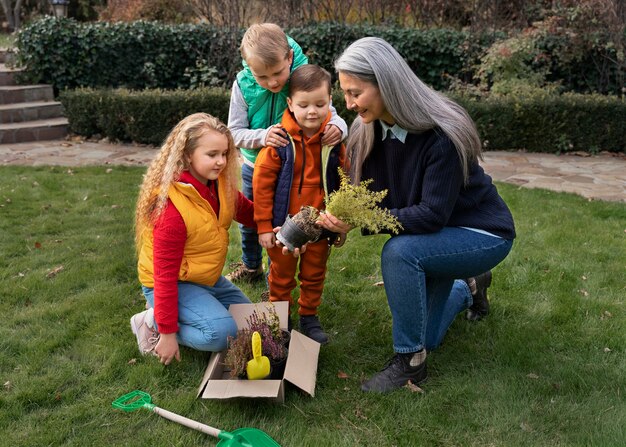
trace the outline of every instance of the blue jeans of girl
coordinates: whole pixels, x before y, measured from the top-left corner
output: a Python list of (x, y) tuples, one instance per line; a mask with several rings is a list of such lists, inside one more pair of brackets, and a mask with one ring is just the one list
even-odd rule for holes
[(411, 353), (422, 349), (433, 350), (439, 346), (456, 315), (472, 305), (472, 296), (466, 282), (457, 278), (467, 278), (478, 275), (493, 268), (505, 258), (511, 249), (512, 241), (457, 227), (446, 227), (437, 233), (395, 236), (388, 240), (382, 250), (382, 273), (387, 297), (393, 320), (392, 331), (394, 350), (398, 353)]
[[(177, 338), (179, 344), (201, 351), (209, 351), (214, 352), (224, 350), (227, 346), (227, 337), (236, 335), (237, 327), (235, 322), (228, 311), (231, 304), (250, 303), (250, 301), (239, 288), (225, 278), (221, 276), (213, 287), (189, 282), (178, 282), (178, 323), (179, 327)], [(154, 307), (154, 289), (142, 286), (143, 293), (150, 307)]]

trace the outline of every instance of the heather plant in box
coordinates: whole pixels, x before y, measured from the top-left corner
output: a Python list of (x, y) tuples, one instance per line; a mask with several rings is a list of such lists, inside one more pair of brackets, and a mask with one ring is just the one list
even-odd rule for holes
[(288, 333), (284, 332), (280, 327), (280, 321), (275, 309), (271, 308), (268, 311), (269, 315), (264, 312), (259, 313), (256, 309), (246, 320), (248, 327), (238, 330), (236, 337), (228, 337), (228, 349), (224, 360), (224, 364), (230, 371), (231, 377), (246, 378), (246, 364), (253, 358), (252, 343), (252, 334), (256, 331), (261, 335), (262, 355), (269, 357), (271, 363), (277, 363), (287, 358), (287, 351), (286, 344), (288, 341)]

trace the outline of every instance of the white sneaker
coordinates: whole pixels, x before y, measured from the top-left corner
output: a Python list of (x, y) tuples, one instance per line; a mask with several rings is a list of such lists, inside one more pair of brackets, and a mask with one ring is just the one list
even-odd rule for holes
[(130, 323), (132, 331), (136, 336), (137, 341), (140, 353), (144, 355), (151, 353), (155, 355), (154, 350), (159, 340), (159, 334), (154, 326), (154, 312), (153, 307), (147, 310), (134, 315), (130, 320)]

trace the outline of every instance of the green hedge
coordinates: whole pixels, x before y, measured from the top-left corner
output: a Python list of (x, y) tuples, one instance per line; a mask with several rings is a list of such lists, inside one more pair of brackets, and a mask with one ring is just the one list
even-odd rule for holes
[[(107, 22), (79, 23), (71, 19), (56, 19), (49, 16), (31, 23), (19, 32), (16, 44), (19, 49), (18, 62), (29, 70), (22, 82), (52, 84), (58, 89), (81, 87), (113, 88), (124, 87), (133, 89), (154, 88), (172, 89), (189, 87), (191, 83), (190, 74), (201, 74), (210, 67), (216, 68), (216, 77), (226, 87), (230, 87), (241, 64), (238, 48), (244, 30), (218, 27), (206, 24), (185, 24), (175, 25), (144, 21), (111, 23)], [(446, 89), (452, 76), (467, 81), (471, 80), (480, 56), (502, 33), (479, 34), (447, 29), (432, 29), (428, 30), (379, 26), (322, 23), (285, 29), (300, 44), (312, 63), (317, 63), (333, 73), (333, 61), (348, 44), (364, 36), (378, 36), (387, 40), (399, 51), (422, 80), (437, 89)], [(539, 43), (545, 54), (543, 59), (551, 61), (549, 81), (561, 80), (564, 90), (571, 91), (623, 94), (620, 82), (624, 75), (624, 65), (613, 64), (609, 71), (596, 67), (603, 59), (597, 54), (583, 54), (580, 59), (563, 58), (558, 53), (562, 37), (548, 35)], [(610, 53), (603, 58), (610, 57), (615, 49), (603, 49)]]
[(170, 131), (181, 119), (190, 114), (203, 111), (212, 114), (227, 123), (230, 92), (222, 89), (172, 90), (154, 90), (132, 91), (124, 89), (111, 90), (77, 89), (62, 92), (59, 97), (69, 121), (70, 131), (88, 137), (98, 135), (114, 140), (128, 141), (156, 145), (160, 145)]
[[(493, 97), (479, 101), (461, 97), (454, 98), (464, 106), (475, 121), (487, 150), (501, 150), (522, 149), (532, 152), (553, 152), (583, 151), (594, 152), (605, 150), (626, 153), (626, 100), (599, 95), (566, 94), (558, 96), (540, 92), (519, 97)], [(190, 91), (178, 91), (148, 90), (136, 92), (123, 89), (110, 90), (77, 89), (63, 92), (60, 96), (70, 123), (70, 131), (85, 136), (99, 135), (110, 139), (160, 145), (171, 128), (181, 119), (189, 114), (202, 111), (212, 114), (227, 122), (230, 91), (222, 89), (201, 89)], [(336, 90), (333, 94), (333, 102), (339, 114), (350, 124), (355, 116), (354, 112), (346, 110), (343, 95)]]
[[(196, 60), (206, 60), (205, 65), (216, 68), (218, 77), (226, 87), (230, 87), (241, 64), (238, 47), (244, 31), (219, 28), (206, 24), (173, 25), (141, 21), (126, 23), (99, 22), (82, 24), (70, 19), (58, 19), (47, 17), (28, 25), (18, 34), (19, 63), (28, 69), (28, 73), (22, 78), (23, 82), (52, 84), (58, 89), (82, 87), (110, 88), (123, 87), (132, 89), (155, 88), (173, 89), (190, 87), (190, 79), (184, 72), (196, 69)], [(448, 74), (463, 76), (467, 68), (477, 61), (482, 47), (476, 39), (467, 33), (449, 30), (423, 30), (365, 26), (350, 26), (335, 24), (321, 24), (285, 30), (300, 44), (312, 63), (317, 63), (333, 73), (333, 61), (350, 42), (365, 36), (381, 36), (397, 47), (420, 77), (435, 88), (444, 88), (448, 82)]]
[(487, 150), (522, 149), (532, 152), (561, 152), (582, 151), (594, 153), (603, 150), (615, 152), (626, 152), (626, 100), (597, 94), (587, 95), (568, 93), (561, 95), (549, 95), (545, 93), (536, 93), (522, 97), (492, 97), (478, 101), (460, 98), (456, 98), (468, 111), (476, 123)]

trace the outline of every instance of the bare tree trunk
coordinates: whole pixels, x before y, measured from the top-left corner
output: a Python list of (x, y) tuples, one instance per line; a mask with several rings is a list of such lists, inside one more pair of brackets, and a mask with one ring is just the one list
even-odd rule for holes
[(21, 23), (20, 15), (22, 6), (23, 0), (18, 0), (13, 7), (11, 6), (12, 0), (0, 0), (1, 5), (2, 3), (3, 10), (7, 19), (9, 27), (13, 32), (19, 30)]

